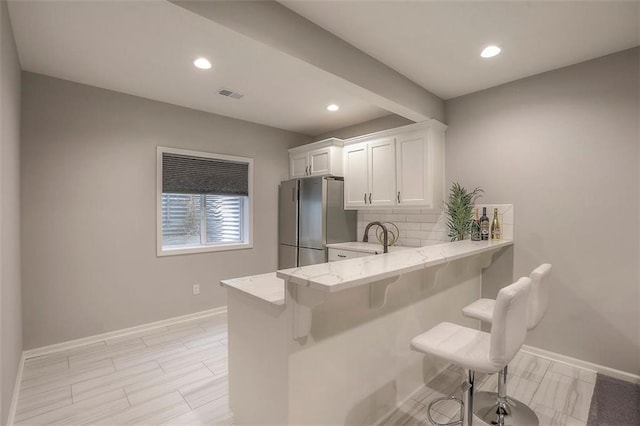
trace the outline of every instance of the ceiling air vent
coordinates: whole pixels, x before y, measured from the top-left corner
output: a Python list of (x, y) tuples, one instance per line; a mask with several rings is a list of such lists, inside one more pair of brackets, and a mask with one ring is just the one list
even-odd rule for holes
[(220, 89), (218, 92), (218, 94), (235, 99), (240, 99), (245, 95), (226, 89)]

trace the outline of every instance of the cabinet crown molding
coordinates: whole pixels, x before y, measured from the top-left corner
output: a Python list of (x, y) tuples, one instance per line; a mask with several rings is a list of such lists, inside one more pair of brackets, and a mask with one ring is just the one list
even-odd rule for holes
[(294, 154), (306, 152), (317, 149), (333, 146), (341, 147), (344, 146), (344, 140), (336, 138), (328, 138), (326, 139), (295, 147), (288, 150), (289, 154)]
[(415, 131), (425, 130), (429, 128), (435, 128), (444, 131), (449, 127), (445, 124), (435, 119), (431, 119), (421, 122), (407, 125), (371, 133), (354, 137), (343, 141), (345, 146), (357, 143), (365, 140), (369, 140), (373, 138), (381, 138), (389, 136), (394, 136), (400, 133), (403, 133)]

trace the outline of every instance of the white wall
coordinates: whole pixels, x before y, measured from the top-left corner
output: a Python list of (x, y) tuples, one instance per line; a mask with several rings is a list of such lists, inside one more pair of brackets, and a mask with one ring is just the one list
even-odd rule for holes
[[(280, 181), (288, 178), (288, 148), (306, 141), (307, 136), (35, 74), (23, 73), (22, 169), (24, 340), (27, 349), (127, 327), (225, 305), (227, 293), (218, 285), (221, 279), (274, 271), (277, 264), (277, 188)], [(156, 149), (157, 145), (250, 157), (254, 157), (254, 249), (164, 257), (156, 258)], [(201, 294), (195, 297), (190, 290), (195, 282), (201, 285)]]
[[(514, 272), (516, 277), (529, 274), (534, 267), (543, 262), (552, 262), (552, 298), (548, 313), (538, 328), (530, 334), (527, 343), (540, 348), (640, 375), (640, 322), (638, 257), (639, 253), (639, 83), (639, 49), (637, 48), (531, 77), (445, 102), (448, 127), (446, 138), (446, 170), (448, 185), (455, 180), (467, 187), (481, 186), (486, 191), (482, 203), (513, 202), (516, 211), (515, 230)], [(494, 297), (497, 292), (497, 283), (483, 282), (485, 296)]]
[(20, 227), (19, 192), (20, 184), (19, 157), (20, 135), (20, 86), (21, 82), (20, 67), (6, 3), (0, 0), (0, 31), (1, 45), (0, 68), (0, 368), (0, 423), (5, 424), (9, 410), (17, 371), (22, 351), (21, 291), (20, 256)]

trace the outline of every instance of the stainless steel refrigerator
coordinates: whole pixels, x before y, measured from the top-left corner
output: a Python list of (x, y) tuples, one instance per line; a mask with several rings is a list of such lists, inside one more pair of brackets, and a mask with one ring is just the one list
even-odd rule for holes
[(279, 193), (279, 238), (278, 269), (283, 269), (326, 262), (327, 258), (326, 244), (340, 242), (355, 241), (357, 229), (357, 212), (352, 210), (345, 211), (343, 194), (344, 186), (343, 178), (324, 176), (284, 181), (280, 184)]

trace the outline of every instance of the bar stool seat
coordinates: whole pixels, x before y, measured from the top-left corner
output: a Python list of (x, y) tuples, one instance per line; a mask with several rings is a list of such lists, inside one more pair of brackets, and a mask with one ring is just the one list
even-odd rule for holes
[(426, 332), (414, 338), (411, 342), (411, 349), (425, 353), (429, 353), (446, 360), (463, 368), (487, 374), (493, 374), (501, 370), (505, 366), (491, 361), (489, 357), (490, 341), (490, 334), (477, 330), (444, 321)]
[(493, 318), (493, 313), (495, 306), (495, 300), (493, 299), (482, 298), (477, 300), (462, 309), (463, 315), (469, 317), (473, 318), (478, 319), (484, 322), (491, 323)]
[[(460, 422), (464, 426), (471, 426), (473, 419), (473, 406), (474, 380), (476, 372), (491, 374), (501, 371), (510, 362), (520, 349), (526, 336), (527, 324), (527, 301), (531, 282), (530, 278), (522, 277), (515, 283), (501, 289), (496, 300), (492, 326), (489, 333), (447, 322), (441, 323), (412, 339), (411, 348), (422, 353), (429, 354), (450, 362), (467, 370), (467, 380), (463, 385), (463, 408)], [(431, 409), (432, 402), (427, 410)]]

